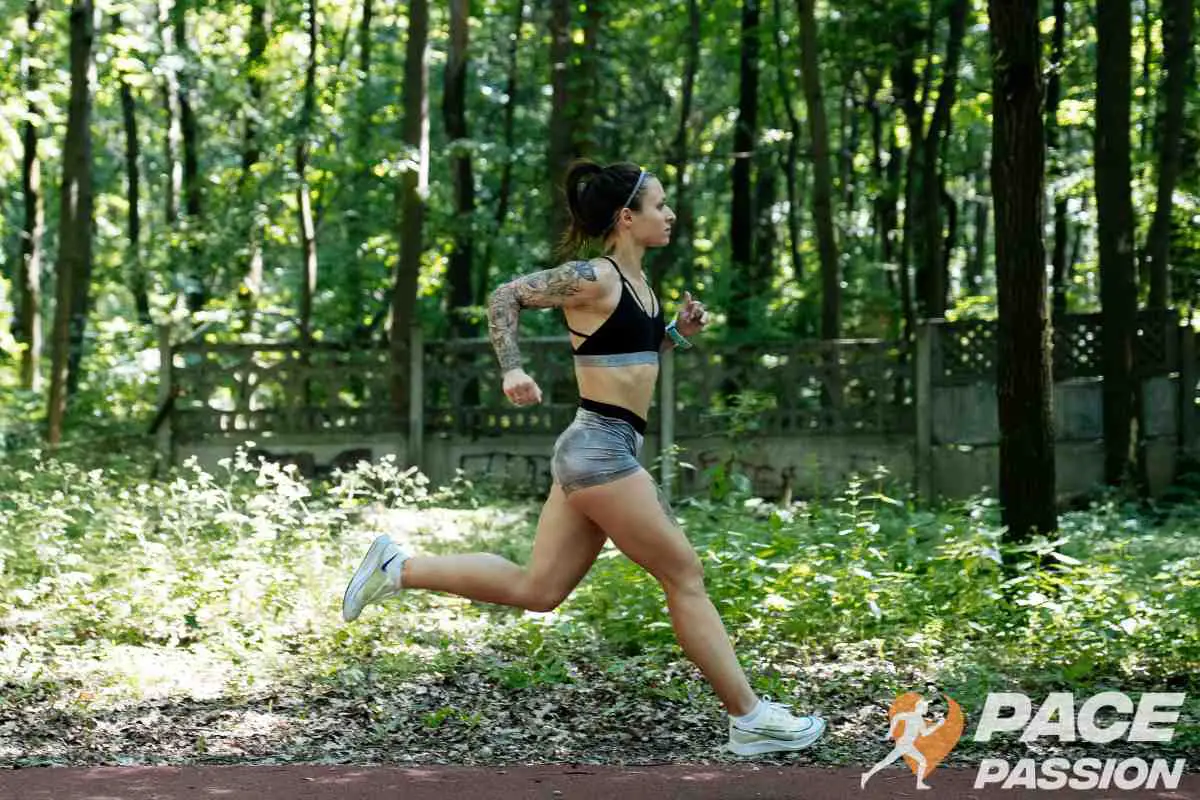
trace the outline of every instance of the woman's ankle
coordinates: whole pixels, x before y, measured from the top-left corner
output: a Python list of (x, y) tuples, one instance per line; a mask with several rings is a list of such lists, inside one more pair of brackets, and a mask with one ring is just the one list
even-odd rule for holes
[(755, 695), (748, 705), (740, 706), (730, 706), (727, 710), (731, 717), (744, 717), (754, 713), (758, 710), (761, 700)]

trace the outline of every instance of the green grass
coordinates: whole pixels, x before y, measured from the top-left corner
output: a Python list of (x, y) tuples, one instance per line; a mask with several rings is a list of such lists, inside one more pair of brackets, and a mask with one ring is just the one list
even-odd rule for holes
[[(648, 702), (699, 703), (710, 691), (678, 650), (661, 590), (651, 577), (609, 545), (575, 594), (552, 614), (535, 614), (428, 593), (412, 593), (398, 613), (369, 613), (350, 627), (338, 618), (341, 593), (380, 509), (399, 509), (425, 522), (413, 536), (422, 553), (488, 549), (523, 563), (530, 549), (538, 505), (505, 500), (465, 481), (436, 492), (418, 475), (387, 462), (361, 466), (324, 484), (308, 484), (289, 471), (233, 458), (214, 476), (188, 465), (161, 482), (147, 480), (148, 454), (134, 451), (85, 466), (32, 453), (3, 462), (0, 479), (0, 718), (34, 706), (64, 708), (82, 717), (156, 699), (231, 703), (283, 684), (364, 699), (387, 687), (463, 678), (524, 698), (553, 687), (586, 685), (597, 676)], [(1005, 573), (997, 508), (985, 499), (924, 510), (876, 481), (854, 480), (836, 498), (782, 508), (749, 496), (728, 481), (721, 500), (694, 498), (675, 503), (682, 524), (705, 565), (707, 587), (758, 690), (776, 697), (812, 700), (840, 713), (887, 700), (921, 680), (976, 710), (989, 689), (1071, 690), (1079, 697), (1102, 689), (1187, 691), (1191, 694), (1173, 746), (1200, 745), (1195, 701), (1200, 662), (1200, 509), (1185, 505), (1146, 511), (1111, 499), (1063, 516), (1060, 534), (1011, 552), (1017, 572)], [(422, 718), (425, 726), (472, 735), (487, 717), (481, 708), (450, 712), (433, 706)], [(373, 705), (364, 710), (381, 737), (393, 730)]]

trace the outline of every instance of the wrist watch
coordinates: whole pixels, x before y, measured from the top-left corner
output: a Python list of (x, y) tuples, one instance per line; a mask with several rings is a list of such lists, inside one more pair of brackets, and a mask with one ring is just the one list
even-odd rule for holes
[(679, 347), (685, 349), (691, 348), (693, 345), (677, 330), (676, 321), (673, 321), (666, 326), (666, 332), (675, 344)]

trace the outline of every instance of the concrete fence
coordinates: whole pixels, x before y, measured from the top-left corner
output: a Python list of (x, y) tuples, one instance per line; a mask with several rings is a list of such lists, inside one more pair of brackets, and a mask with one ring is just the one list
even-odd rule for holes
[[(995, 382), (995, 325), (987, 321), (948, 322), (935, 320), (920, 324), (912, 351), (890, 342), (854, 340), (708, 345), (664, 355), (642, 460), (671, 494), (702, 490), (717, 467), (739, 470), (765, 496), (821, 494), (839, 489), (851, 474), (869, 475), (881, 468), (926, 496), (962, 497), (996, 488), (999, 436)], [(194, 455), (208, 468), (249, 440), (261, 455), (293, 462), (310, 475), (390, 454), (403, 464), (417, 466), (437, 484), (449, 481), (457, 471), (505, 477), (534, 491), (549, 489), (549, 457), (557, 434), (572, 420), (578, 400), (567, 338), (524, 338), (526, 368), (543, 389), (543, 403), (533, 408), (515, 408), (502, 396), (499, 372), (488, 340), (428, 341), (413, 329), (404, 374), (395, 375), (387, 350), (356, 350), (328, 345), (163, 345), (162, 399), (175, 398), (159, 436), (164, 457), (178, 461)], [(1160, 492), (1174, 479), (1179, 457), (1196, 445), (1196, 336), (1169, 312), (1140, 316), (1135, 361), (1139, 395), (1139, 443), (1153, 492)], [(1082, 314), (1059, 321), (1054, 334), (1054, 406), (1060, 495), (1084, 493), (1102, 482), (1103, 448), (1099, 318)]]

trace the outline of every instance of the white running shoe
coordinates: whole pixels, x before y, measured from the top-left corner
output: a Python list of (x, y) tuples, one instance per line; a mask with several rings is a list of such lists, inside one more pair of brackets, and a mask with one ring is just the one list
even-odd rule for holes
[(751, 724), (739, 723), (731, 717), (730, 722), (728, 747), (734, 754), (745, 756), (780, 751), (792, 751), (804, 749), (813, 744), (824, 732), (826, 725), (822, 718), (814, 716), (794, 716), (783, 704), (772, 702), (764, 696), (766, 707)]
[(378, 602), (399, 593), (401, 589), (398, 581), (394, 582), (384, 571), (384, 567), (394, 559), (399, 559), (402, 564), (410, 555), (401, 548), (386, 534), (382, 534), (373, 541), (364, 558), (352, 577), (345, 591), (342, 606), (342, 617), (347, 622), (355, 620), (361, 613), (364, 607), (373, 602)]

